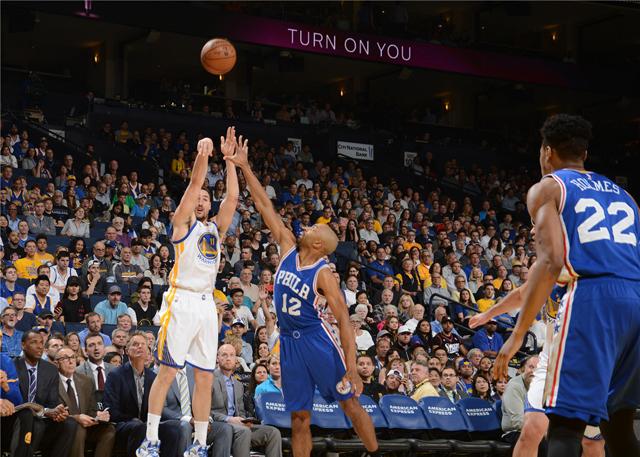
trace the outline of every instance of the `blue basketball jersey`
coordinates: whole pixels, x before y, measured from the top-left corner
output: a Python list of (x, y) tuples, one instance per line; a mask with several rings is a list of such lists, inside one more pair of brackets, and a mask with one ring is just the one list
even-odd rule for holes
[(606, 177), (592, 172), (585, 172), (569, 169), (562, 169), (548, 175), (559, 183), (561, 188), (560, 216), (563, 225), (565, 266), (571, 277), (610, 277), (634, 280), (640, 280), (640, 253), (638, 242), (640, 235), (640, 220), (638, 206), (629, 194)]
[(298, 251), (295, 247), (285, 254), (275, 274), (274, 287), (274, 296), (275, 306), (278, 318), (278, 325), (283, 333), (289, 333), (295, 330), (310, 329), (314, 327), (320, 327), (322, 323), (320, 316), (320, 311), (317, 306), (317, 302), (320, 296), (316, 289), (316, 281), (319, 271), (324, 268), (329, 268), (326, 259), (321, 259), (312, 265), (301, 267), (299, 263)]

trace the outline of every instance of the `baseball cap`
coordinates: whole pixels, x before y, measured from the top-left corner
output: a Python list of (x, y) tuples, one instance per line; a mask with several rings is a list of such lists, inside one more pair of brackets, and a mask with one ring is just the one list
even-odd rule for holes
[(121, 293), (121, 288), (117, 285), (111, 285), (108, 290), (108, 293), (109, 295), (115, 293)]
[(76, 177), (73, 175), (69, 175), (68, 174), (67, 181), (71, 181), (72, 180), (76, 181)]
[(395, 369), (391, 369), (387, 374), (387, 378), (389, 376), (394, 376), (400, 379), (401, 380), (403, 380), (404, 377), (400, 371)]
[(519, 260), (513, 260), (511, 264), (512, 266), (513, 267), (518, 266), (522, 266), (522, 262)]
[(67, 286), (76, 285), (81, 285), (80, 279), (76, 276), (71, 276), (67, 281)]
[(105, 246), (111, 248), (115, 248), (117, 247), (117, 243), (116, 242), (112, 240), (107, 240), (109, 241), (105, 241)]
[(247, 327), (242, 319), (235, 319), (232, 323), (231, 327), (238, 325), (242, 325), (240, 326)]
[(463, 366), (470, 366), (472, 365), (470, 361), (469, 360), (465, 358), (466, 359), (461, 359), (458, 363), (458, 368), (462, 367)]
[(98, 260), (92, 259), (94, 260), (90, 260), (87, 265), (89, 266), (87, 267), (92, 267), (94, 265), (99, 265), (100, 263), (100, 261)]
[(136, 199), (138, 200), (143, 199), (147, 199), (147, 195), (143, 193), (140, 194), (139, 193)]
[(38, 317), (42, 319), (50, 317), (52, 318), (55, 316), (50, 311), (44, 310), (38, 314)]
[(444, 316), (441, 320), (441, 324), (444, 324), (448, 322), (452, 323), (454, 322), (451, 317), (447, 316)]
[(407, 333), (412, 333), (411, 329), (406, 325), (402, 325), (398, 330), (398, 334)]
[(44, 326), (35, 326), (31, 328), (33, 329), (32, 330), (42, 333), (49, 333), (49, 330)]
[(390, 334), (390, 332), (386, 330), (381, 330), (378, 334), (376, 338), (377, 339), (382, 339), (380, 338), (387, 336), (387, 338)]

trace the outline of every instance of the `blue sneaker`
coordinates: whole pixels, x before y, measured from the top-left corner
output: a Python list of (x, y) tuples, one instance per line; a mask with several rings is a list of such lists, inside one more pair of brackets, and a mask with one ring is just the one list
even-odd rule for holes
[(136, 457), (159, 457), (160, 441), (152, 442), (146, 439), (145, 439), (140, 446), (136, 451)]
[(209, 447), (207, 446), (200, 445), (198, 441), (196, 441), (184, 452), (183, 457), (208, 457), (208, 451)]

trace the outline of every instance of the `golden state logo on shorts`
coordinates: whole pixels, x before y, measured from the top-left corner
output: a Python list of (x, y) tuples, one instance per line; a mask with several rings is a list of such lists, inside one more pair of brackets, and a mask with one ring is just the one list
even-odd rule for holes
[(204, 233), (199, 237), (197, 244), (199, 252), (203, 259), (206, 263), (210, 263), (214, 262), (217, 258), (218, 254), (217, 245), (217, 238), (214, 234), (210, 233)]

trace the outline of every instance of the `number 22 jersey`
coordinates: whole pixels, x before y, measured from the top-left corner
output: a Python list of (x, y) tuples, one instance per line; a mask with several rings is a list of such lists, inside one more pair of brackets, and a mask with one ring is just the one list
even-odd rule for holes
[(545, 176), (553, 178), (561, 187), (561, 197), (559, 210), (562, 226), (564, 250), (564, 265), (571, 278), (586, 277), (620, 278), (631, 280), (640, 280), (640, 253), (638, 242), (640, 235), (640, 223), (638, 206), (630, 195), (624, 190), (607, 178), (596, 173), (571, 169), (562, 169)]

